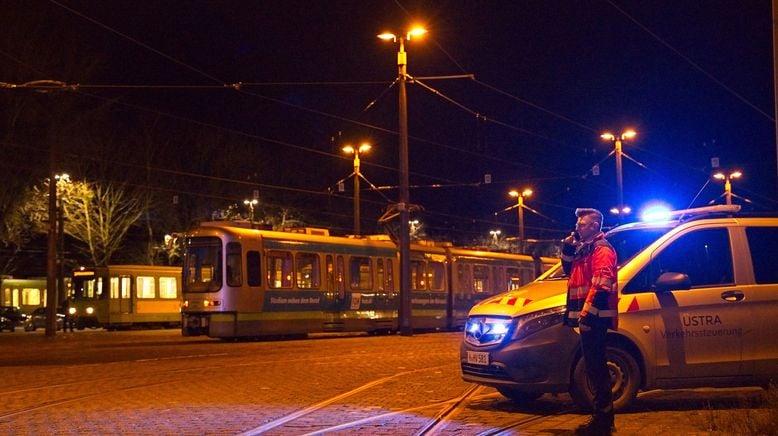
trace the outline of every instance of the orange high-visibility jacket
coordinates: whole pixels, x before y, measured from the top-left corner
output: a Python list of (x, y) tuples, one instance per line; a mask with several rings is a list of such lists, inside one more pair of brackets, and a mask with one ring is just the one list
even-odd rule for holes
[(611, 318), (611, 328), (615, 330), (618, 325), (618, 296), (616, 254), (613, 248), (604, 237), (604, 233), (600, 232), (590, 241), (585, 242), (576, 247), (575, 253), (571, 255), (563, 253), (562, 260), (565, 271), (569, 273), (566, 318), (577, 325), (578, 319), (588, 314)]

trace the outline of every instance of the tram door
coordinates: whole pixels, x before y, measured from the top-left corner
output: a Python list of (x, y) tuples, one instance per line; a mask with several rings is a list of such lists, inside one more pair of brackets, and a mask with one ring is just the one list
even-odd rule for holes
[(131, 290), (131, 277), (129, 276), (110, 277), (111, 296), (109, 303), (109, 312), (111, 319), (114, 315), (132, 313)]

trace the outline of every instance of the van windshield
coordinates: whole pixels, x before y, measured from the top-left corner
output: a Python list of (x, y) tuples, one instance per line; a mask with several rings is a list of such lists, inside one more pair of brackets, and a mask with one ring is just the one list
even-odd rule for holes
[[(668, 226), (645, 228), (628, 228), (616, 229), (607, 233), (606, 237), (617, 253), (617, 262), (619, 269), (641, 251), (674, 227), (670, 225)], [(551, 280), (555, 279), (566, 278), (564, 271), (560, 263), (553, 267), (550, 271), (538, 280)]]
[(663, 226), (665, 227), (637, 228), (629, 228), (622, 230), (616, 229), (606, 234), (606, 238), (615, 249), (617, 256), (617, 262), (619, 268), (625, 264), (641, 251), (659, 238), (673, 228), (673, 226)]

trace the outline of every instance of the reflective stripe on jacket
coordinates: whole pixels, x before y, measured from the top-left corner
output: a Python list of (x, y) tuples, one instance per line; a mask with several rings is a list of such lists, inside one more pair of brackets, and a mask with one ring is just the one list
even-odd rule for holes
[(579, 318), (589, 314), (596, 316), (611, 318), (611, 328), (615, 330), (618, 325), (618, 297), (616, 255), (615, 251), (605, 238), (601, 231), (593, 239), (578, 246), (574, 255), (563, 256), (563, 265), (569, 273), (566, 318), (571, 325), (576, 325)]

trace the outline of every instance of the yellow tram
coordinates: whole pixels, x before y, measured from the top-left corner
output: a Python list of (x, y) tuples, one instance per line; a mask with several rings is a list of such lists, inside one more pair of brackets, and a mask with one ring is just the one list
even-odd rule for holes
[(76, 328), (101, 327), (111, 330), (128, 328), (136, 326), (148, 327), (152, 326), (175, 327), (180, 326), (181, 286), (181, 267), (174, 266), (124, 265), (110, 265), (106, 267), (82, 267), (72, 272), (72, 294), (69, 300), (69, 310)]
[[(348, 331), (385, 332), (398, 330), (399, 274), (397, 245), (385, 236), (363, 237), (331, 237), (326, 230), (312, 229), (297, 233), (261, 230), (226, 222), (207, 222), (187, 234), (184, 247), (182, 333), (186, 336), (207, 335), (211, 337), (230, 338), (302, 334), (313, 332), (344, 332)], [(452, 247), (450, 243), (411, 243), (411, 324), (414, 329), (459, 329), (464, 325), (468, 311), (475, 303), (493, 295), (511, 290), (529, 282), (559, 260)]]

